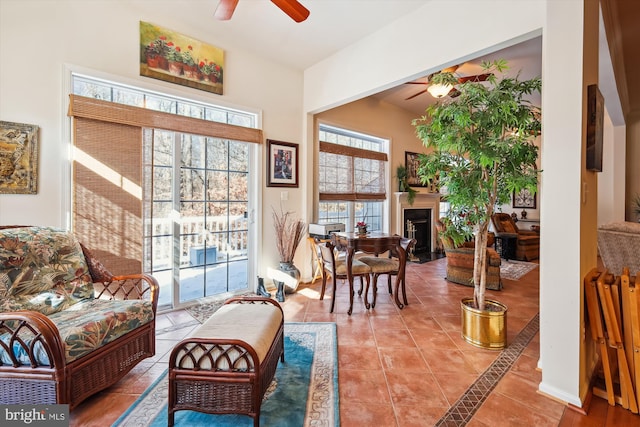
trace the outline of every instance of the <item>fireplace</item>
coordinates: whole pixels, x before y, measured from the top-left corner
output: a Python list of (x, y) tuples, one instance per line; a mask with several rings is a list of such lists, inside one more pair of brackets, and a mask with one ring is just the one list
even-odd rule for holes
[(427, 252), (434, 252), (436, 248), (436, 237), (435, 222), (439, 217), (440, 193), (427, 193), (420, 192), (416, 194), (413, 204), (409, 204), (407, 200), (407, 193), (401, 192), (395, 193), (395, 205), (393, 210), (395, 218), (395, 228), (392, 232), (408, 237), (407, 220), (411, 221), (415, 228), (415, 238), (417, 242), (415, 250), (416, 253)]
[(432, 252), (431, 245), (431, 209), (404, 209), (403, 228), (403, 233), (404, 237), (411, 237), (411, 232), (410, 225), (414, 231), (413, 236), (416, 240), (415, 249), (415, 253)]

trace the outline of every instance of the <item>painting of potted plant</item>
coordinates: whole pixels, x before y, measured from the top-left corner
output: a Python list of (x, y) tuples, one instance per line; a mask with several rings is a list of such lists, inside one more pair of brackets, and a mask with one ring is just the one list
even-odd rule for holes
[(140, 21), (140, 74), (149, 77), (218, 94), (223, 94), (223, 88), (224, 50), (168, 29), (163, 28), (153, 24)]
[(157, 69), (168, 70), (168, 65), (167, 56), (169, 49), (168, 45), (167, 47), (166, 36), (161, 35), (153, 41), (148, 44), (145, 48), (145, 56), (148, 67)]
[(193, 48), (191, 45), (188, 45), (186, 50), (182, 53), (183, 71), (184, 77), (196, 80), (198, 79), (198, 68), (192, 54)]
[[(506, 346), (506, 306), (485, 298), (486, 282), (487, 245), (489, 225), (495, 206), (510, 203), (511, 194), (525, 188), (532, 192), (537, 191), (538, 176), (540, 172), (537, 167), (538, 147), (535, 142), (540, 130), (540, 110), (530, 102), (531, 95), (541, 91), (540, 77), (525, 80), (507, 75), (508, 65), (504, 59), (483, 63), (484, 72), (490, 74), (486, 82), (469, 80), (461, 84), (453, 73), (444, 72), (433, 75), (431, 84), (452, 84), (460, 95), (444, 98), (426, 109), (426, 115), (413, 121), (417, 135), (430, 152), (420, 155), (418, 174), (423, 180), (439, 177), (440, 184), (448, 191), (441, 197), (450, 203), (452, 214), (465, 213), (464, 227), (458, 230), (449, 230), (470, 239), (475, 237), (473, 285), (474, 295), (461, 301), (463, 338), (469, 343), (487, 348), (497, 349)], [(493, 312), (503, 313), (502, 323), (504, 327), (493, 329), (491, 320)], [(455, 227), (454, 221), (448, 227)]]

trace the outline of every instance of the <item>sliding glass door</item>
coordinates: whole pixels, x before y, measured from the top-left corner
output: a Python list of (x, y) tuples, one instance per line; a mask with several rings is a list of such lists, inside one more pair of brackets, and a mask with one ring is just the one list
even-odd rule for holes
[(152, 255), (151, 272), (161, 284), (160, 305), (178, 306), (200, 298), (246, 290), (249, 285), (249, 252), (251, 183), (250, 170), (251, 144), (160, 130), (149, 130), (145, 135), (147, 166), (147, 182), (152, 198), (147, 205), (150, 221), (148, 229), (148, 249)]

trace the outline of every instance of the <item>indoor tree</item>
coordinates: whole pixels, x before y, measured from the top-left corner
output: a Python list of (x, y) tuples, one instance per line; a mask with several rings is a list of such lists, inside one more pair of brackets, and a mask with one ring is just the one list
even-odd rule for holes
[(530, 96), (541, 90), (541, 79), (537, 77), (527, 80), (520, 80), (519, 73), (514, 77), (507, 76), (508, 64), (503, 60), (483, 62), (484, 73), (491, 73), (485, 82), (469, 80), (458, 84), (458, 78), (451, 73), (443, 72), (432, 76), (431, 84), (448, 84), (453, 87), (448, 96), (428, 107), (424, 116), (413, 121), (417, 135), (430, 152), (420, 155), (419, 177), (424, 182), (439, 175), (440, 187), (447, 190), (442, 197), (450, 203), (452, 215), (465, 215), (462, 222), (459, 217), (452, 224), (462, 224), (458, 234), (468, 238), (475, 237), (474, 273), (473, 277), (475, 309), (485, 310), (485, 303), (487, 238), (490, 220), (495, 207), (509, 202), (511, 193), (526, 188), (536, 193), (539, 171), (536, 165), (539, 150), (534, 141), (540, 130), (540, 110), (530, 102)]

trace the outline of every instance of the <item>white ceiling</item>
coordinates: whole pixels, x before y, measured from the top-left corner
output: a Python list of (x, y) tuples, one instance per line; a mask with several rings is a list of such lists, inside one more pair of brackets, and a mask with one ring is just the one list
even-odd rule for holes
[[(541, 65), (542, 43), (541, 36), (508, 48), (500, 50), (486, 56), (465, 62), (456, 70), (456, 74), (462, 77), (483, 73), (482, 62), (497, 59), (503, 59), (507, 60), (510, 68), (506, 74), (512, 76), (519, 73), (521, 80), (541, 76)], [(375, 97), (410, 111), (417, 116), (422, 115), (428, 105), (437, 101), (427, 92), (408, 100), (407, 98), (423, 90), (426, 86), (410, 84), (404, 84), (376, 94)], [(536, 105), (540, 105), (540, 93), (530, 99)], [(426, 81), (428, 77), (424, 77), (415, 81)]]
[[(219, 21), (212, 17), (219, 0), (119, 0), (140, 11), (140, 16), (158, 17), (169, 16), (181, 23), (180, 28), (193, 29), (184, 34), (199, 35), (202, 40), (215, 44), (230, 52), (234, 49), (241, 49), (300, 70), (305, 69), (358, 40), (377, 31), (382, 27), (419, 8), (426, 7), (435, 0), (298, 0), (311, 11), (309, 18), (301, 23), (296, 23), (269, 0), (240, 0), (231, 21)], [(541, 74), (541, 38), (532, 40), (492, 54), (491, 58), (502, 58), (508, 60), (513, 70), (522, 70), (522, 78), (528, 78)], [(374, 96), (420, 115), (433, 99), (427, 92), (409, 101), (404, 100), (415, 93), (419, 86), (402, 84)], [(612, 98), (619, 103), (610, 62), (605, 57), (600, 63), (606, 65), (608, 69), (600, 69), (600, 83), (607, 92), (607, 109)], [(486, 57), (463, 63), (457, 72), (462, 76), (480, 73), (479, 62)], [(634, 0), (634, 13), (624, 10), (629, 16), (637, 16), (639, 8)], [(618, 105), (615, 115), (622, 121), (622, 114)], [(614, 0), (614, 4), (630, 4), (625, 0)], [(601, 32), (602, 48), (607, 44)], [(638, 26), (627, 26), (632, 30)], [(160, 25), (164, 22), (154, 22)]]
[[(184, 23), (185, 27), (195, 29), (194, 34), (207, 34), (206, 41), (221, 47), (235, 46), (240, 47), (256, 55), (271, 59), (297, 69), (303, 70), (404, 15), (428, 4), (431, 0), (299, 0), (310, 12), (309, 18), (301, 23), (296, 23), (269, 0), (240, 0), (231, 19), (227, 21), (216, 20), (213, 15), (219, 0), (126, 0), (134, 7), (142, 11), (142, 16), (153, 14), (160, 16), (169, 16)], [(149, 5), (153, 4), (153, 11), (149, 10)], [(159, 25), (163, 23), (153, 22)]]
[[(155, 0), (153, 12), (163, 16), (169, 14), (175, 19), (182, 22), (183, 26), (193, 29), (194, 34), (207, 34), (204, 40), (230, 50), (235, 47), (300, 70), (307, 68), (408, 13), (422, 7), (427, 7), (431, 0), (298, 0), (311, 11), (309, 18), (301, 23), (296, 23), (269, 0), (240, 0), (230, 21), (217, 21), (213, 15), (219, 0)], [(510, 48), (494, 57), (507, 59), (514, 70), (525, 68), (528, 76), (540, 75), (541, 42), (539, 38), (516, 48)], [(404, 100), (418, 91), (422, 87), (414, 85), (400, 85), (375, 96), (413, 112), (417, 116), (423, 113), (427, 105), (434, 100), (427, 92), (409, 101)], [(481, 73), (480, 60), (463, 63), (456, 73), (462, 76)], [(149, 0), (127, 0), (134, 7), (149, 13)]]

